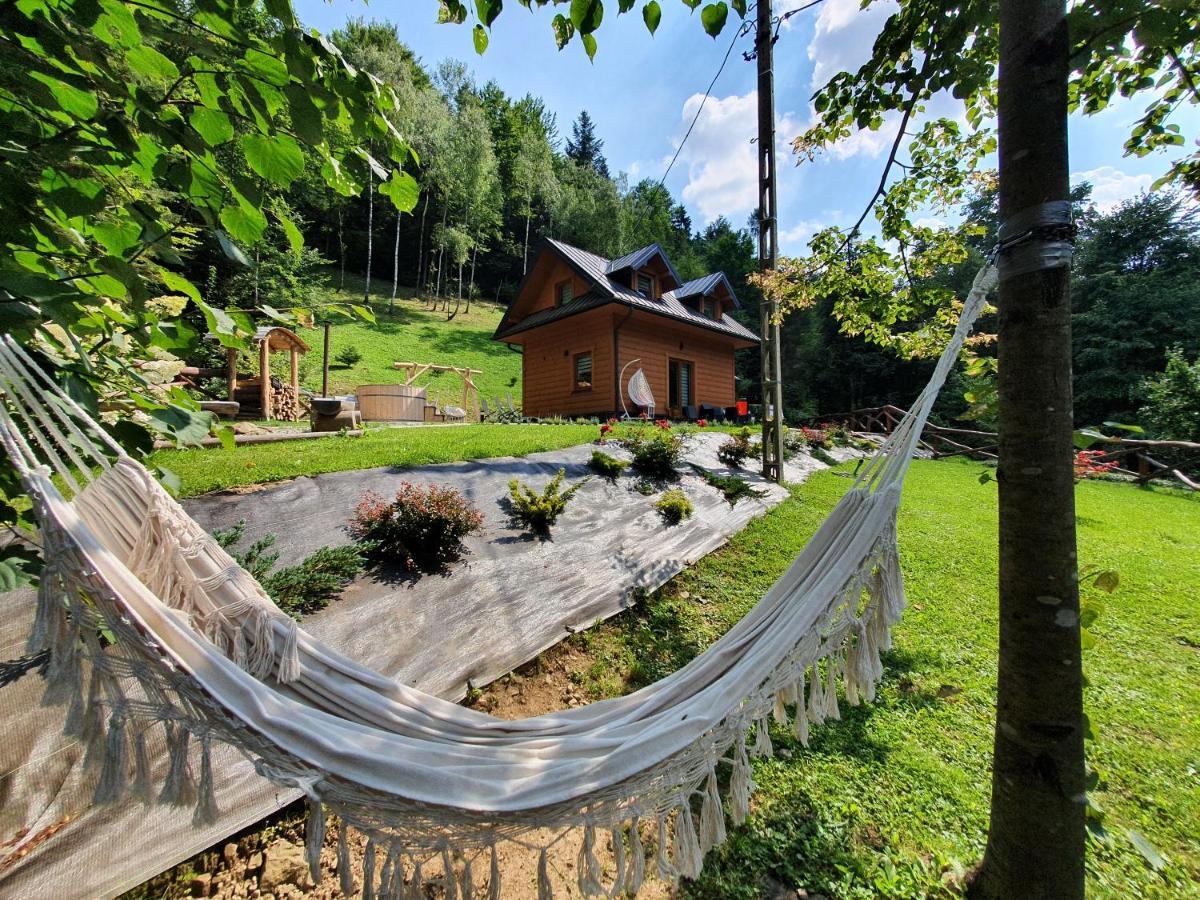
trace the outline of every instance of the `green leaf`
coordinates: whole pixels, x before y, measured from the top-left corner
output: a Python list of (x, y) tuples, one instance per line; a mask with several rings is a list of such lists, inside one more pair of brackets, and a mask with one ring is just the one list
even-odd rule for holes
[(156, 471), (158, 479), (161, 485), (167, 492), (173, 496), (177, 496), (182, 488), (182, 482), (179, 476), (173, 471), (165, 467), (157, 466)]
[(183, 276), (171, 270), (164, 269), (158, 272), (164, 284), (169, 290), (186, 296), (195, 301), (199, 302), (201, 298), (199, 291), (192, 282)]
[(202, 106), (197, 106), (189, 117), (189, 123), (209, 146), (217, 146), (231, 140), (234, 134), (233, 126), (228, 116), (220, 110)]
[(1103, 443), (1108, 441), (1108, 436), (1094, 429), (1086, 428), (1075, 431), (1073, 437), (1074, 446), (1079, 449), (1087, 449), (1097, 443)]
[(1115, 591), (1119, 584), (1119, 573), (1113, 570), (1106, 570), (1097, 574), (1093, 583), (1099, 589), (1111, 594)]
[(487, 49), (489, 40), (486, 30), (481, 24), (476, 24), (472, 30), (473, 41), (475, 50), (478, 55), (483, 55)]
[(643, 19), (651, 35), (654, 35), (659, 25), (661, 18), (661, 9), (657, 0), (650, 0), (643, 8)]
[(304, 239), (302, 234), (291, 217), (276, 210), (275, 215), (293, 253), (298, 254), (303, 250), (304, 244)]
[(296, 17), (292, 5), (291, 0), (265, 0), (264, 4), (268, 13), (278, 19), (285, 27), (290, 28), (296, 27), (297, 23)]
[(701, 13), (701, 20), (704, 30), (714, 39), (720, 34), (724, 27), (728, 16), (728, 5), (724, 2), (706, 4)]
[(1103, 426), (1107, 428), (1129, 432), (1129, 433), (1140, 434), (1144, 433), (1144, 430), (1141, 426), (1124, 424), (1112, 421), (1104, 421)]
[(597, 42), (593, 34), (586, 33), (581, 36), (582, 43), (589, 58), (589, 60), (593, 60), (597, 49)]
[(257, 243), (261, 238), (266, 228), (267, 221), (261, 211), (253, 207), (238, 205), (227, 205), (221, 209), (220, 220), (228, 233), (233, 239), (242, 243), (251, 245)]
[(419, 187), (415, 179), (411, 174), (398, 170), (393, 170), (391, 177), (379, 186), (380, 193), (390, 198), (398, 211), (403, 212), (411, 212), (416, 205), (419, 197)]
[(39, 71), (28, 71), (28, 77), (48, 87), (51, 101), (61, 110), (76, 119), (89, 120), (97, 113), (99, 106), (97, 98), (91, 93)]
[(557, 49), (562, 50), (570, 40), (575, 32), (575, 28), (571, 21), (561, 14), (556, 14), (552, 20), (552, 27), (554, 31)]
[(125, 60), (132, 71), (148, 80), (166, 82), (178, 78), (180, 73), (174, 62), (157, 50), (146, 44), (142, 44), (129, 50), (125, 55)]
[(745, 19), (747, 12), (747, 7), (746, 0), (731, 0), (731, 5), (734, 10), (738, 14), (740, 18)]
[(480, 19), (485, 26), (490, 27), (502, 9), (502, 0), (476, 0), (476, 9)]
[(223, 425), (214, 425), (212, 430), (214, 435), (220, 440), (223, 449), (232, 450), (236, 447), (235, 433), (232, 426), (221, 424)]
[(0, 592), (8, 592), (32, 583), (41, 566), (39, 557), (30, 549), (17, 544), (10, 544), (0, 551)]
[(1156, 872), (1160, 872), (1166, 867), (1166, 860), (1149, 841), (1139, 832), (1133, 829), (1126, 829), (1126, 833), (1133, 845), (1143, 857), (1149, 866)]
[(191, 446), (199, 445), (202, 440), (209, 436), (215, 418), (212, 413), (195, 409), (189, 409), (175, 403), (169, 403), (165, 408), (147, 410), (147, 418), (152, 428), (180, 445)]
[(242, 137), (241, 144), (247, 163), (254, 172), (273, 184), (286, 188), (304, 171), (304, 161), (302, 151), (294, 139), (287, 135), (280, 134), (271, 136), (259, 134), (247, 134)]
[(571, 0), (570, 20), (576, 29), (582, 34), (590, 34), (600, 26), (603, 16), (603, 3), (599, 0)]

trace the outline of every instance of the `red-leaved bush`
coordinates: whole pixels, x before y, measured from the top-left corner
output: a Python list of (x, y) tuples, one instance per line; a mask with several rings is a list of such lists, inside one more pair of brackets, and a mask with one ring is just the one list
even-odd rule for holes
[(358, 502), (349, 523), (349, 531), (355, 539), (364, 543), (368, 557), (383, 562), (398, 563), (410, 571), (441, 572), (467, 552), (462, 539), (482, 528), (483, 514), (456, 489), (439, 485), (422, 486), (403, 481), (392, 502), (388, 502), (373, 492), (365, 492)]

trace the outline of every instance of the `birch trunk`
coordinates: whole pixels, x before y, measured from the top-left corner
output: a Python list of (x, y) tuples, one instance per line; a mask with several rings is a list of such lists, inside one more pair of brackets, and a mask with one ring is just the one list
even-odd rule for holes
[(427, 271), (427, 263), (424, 253), (424, 243), (426, 216), (432, 191), (428, 191), (422, 206), (422, 212), (420, 221), (417, 260), (417, 272), (416, 285), (419, 292), (424, 293), (425, 289), (425, 275)]
[(345, 247), (343, 221), (343, 209), (339, 206), (337, 211), (339, 256), (339, 290), (344, 289), (345, 277)]
[(370, 293), (373, 246), (373, 218), (374, 192), (373, 171), (368, 166), (368, 218), (366, 267), (364, 289), (364, 304), (369, 303)]
[(394, 312), (394, 306), (397, 295), (398, 287), (399, 257), (401, 220), (401, 214), (397, 211), (394, 248), (393, 283), (389, 306), (389, 313)]

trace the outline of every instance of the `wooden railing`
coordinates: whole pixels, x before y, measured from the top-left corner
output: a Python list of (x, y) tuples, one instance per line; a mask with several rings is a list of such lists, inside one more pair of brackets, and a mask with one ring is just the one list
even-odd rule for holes
[[(1162, 462), (1150, 454), (1153, 450), (1178, 450), (1200, 453), (1200, 443), (1186, 441), (1154, 440), (1109, 436), (1097, 440), (1092, 449), (1105, 449), (1095, 462), (1116, 462), (1115, 471), (1143, 484), (1155, 478), (1173, 479), (1192, 491), (1200, 491), (1200, 483), (1176, 467)], [(919, 445), (930, 452), (936, 459), (963, 455), (978, 459), (997, 460), (999, 436), (994, 432), (926, 423)], [(826, 426), (836, 423), (853, 432), (890, 435), (907, 412), (891, 404), (818, 417), (813, 424)]]

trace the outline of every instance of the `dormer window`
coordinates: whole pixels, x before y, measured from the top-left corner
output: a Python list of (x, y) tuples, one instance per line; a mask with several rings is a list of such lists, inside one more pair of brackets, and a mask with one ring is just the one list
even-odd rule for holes
[(646, 273), (638, 272), (636, 278), (636, 289), (649, 299), (655, 299), (654, 284), (654, 277)]
[(573, 283), (571, 278), (560, 282), (556, 285), (555, 296), (556, 306), (562, 306), (572, 301), (573, 297)]
[(720, 304), (716, 299), (704, 297), (699, 300), (700, 312), (709, 319), (716, 320), (720, 319)]

